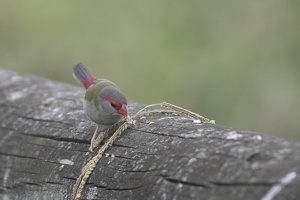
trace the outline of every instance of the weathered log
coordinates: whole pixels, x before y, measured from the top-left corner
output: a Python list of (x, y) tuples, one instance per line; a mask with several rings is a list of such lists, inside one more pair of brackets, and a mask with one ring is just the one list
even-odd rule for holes
[[(82, 194), (82, 199), (204, 199), (210, 200), (225, 199), (243, 199), (247, 200), (260, 199), (270, 200), (275, 199), (295, 200), (300, 198), (300, 143), (256, 132), (244, 131), (215, 124), (204, 124), (187, 117), (164, 114), (151, 114), (142, 119), (138, 119), (135, 127), (131, 127), (121, 135), (107, 151), (107, 153), (114, 154), (116, 158), (106, 157), (102, 158), (91, 175)], [(0, 199), (70, 199), (72, 188), (83, 167), (93, 155), (85, 156), (92, 135), (96, 125), (88, 120), (82, 111), (83, 89), (64, 84), (0, 69)], [(129, 113), (135, 113), (144, 106), (130, 101)]]

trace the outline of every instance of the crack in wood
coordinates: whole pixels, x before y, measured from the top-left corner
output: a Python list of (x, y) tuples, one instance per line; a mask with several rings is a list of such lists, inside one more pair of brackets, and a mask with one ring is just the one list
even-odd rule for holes
[(250, 186), (253, 187), (251, 186), (260, 187), (269, 187), (273, 185), (274, 184), (276, 183), (266, 182), (224, 182), (210, 181), (210, 183), (216, 186), (229, 187), (242, 187), (246, 186), (246, 187)]
[(171, 183), (177, 184), (181, 184), (185, 185), (190, 186), (200, 187), (206, 189), (212, 189), (212, 185), (208, 183), (198, 183), (187, 181), (180, 180), (175, 178), (164, 175), (160, 175), (160, 177), (161, 177), (165, 180)]
[[(147, 115), (137, 119), (137, 126), (129, 128), (128, 133), (118, 140), (108, 152), (116, 155), (114, 160), (107, 158), (108, 163), (93, 171), (92, 179), (87, 183), (88, 189), (82, 191), (83, 198), (112, 199), (161, 199), (242, 199), (246, 200), (261, 199), (269, 189), (277, 186), (279, 177), (294, 171), (298, 174), (299, 168), (300, 143), (261, 133), (239, 130), (215, 124), (202, 124), (189, 119), (175, 116), (168, 116), (164, 113)], [(0, 198), (29, 200), (34, 199), (70, 199), (71, 186), (75, 183), (77, 176), (88, 157), (83, 156), (90, 142), (88, 133), (91, 129), (92, 123), (85, 118), (82, 109), (82, 99), (84, 95), (84, 90), (64, 84), (57, 83), (39, 78), (31, 77), (0, 69), (0, 121), (0, 194)], [(283, 198), (287, 200), (299, 199), (300, 193), (300, 179), (297, 175), (291, 184), (284, 187), (276, 198)], [(134, 102), (129, 102), (129, 114), (135, 113), (144, 106)], [(71, 160), (75, 165), (63, 165), (58, 162), (63, 159)], [(55, 154), (53, 158), (49, 153)], [(151, 121), (155, 123), (149, 125)]]
[(11, 157), (15, 157), (24, 159), (28, 159), (39, 160), (43, 162), (45, 162), (57, 164), (61, 165), (61, 163), (55, 161), (47, 160), (41, 158), (29, 156), (23, 155), (12, 154), (8, 153), (0, 152), (0, 155)]
[(122, 159), (134, 161), (138, 161), (138, 159), (127, 157), (114, 154), (115, 156), (114, 160), (115, 159), (118, 159), (116, 158)]
[(21, 117), (21, 118), (31, 120), (35, 122), (44, 122), (49, 123), (53, 125), (53, 123), (56, 123), (65, 125), (69, 126), (73, 126), (73, 124), (62, 122), (64, 121), (59, 121), (51, 119), (46, 119), (31, 117), (22, 115), (18, 113), (15, 113), (15, 115)]
[(106, 189), (107, 187), (108, 186), (104, 186), (94, 183), (87, 182), (86, 185), (86, 186), (90, 186), (95, 187), (101, 189)]
[(136, 149), (136, 147), (131, 146), (119, 143), (116, 141), (116, 142), (112, 144), (112, 147), (128, 148), (129, 149)]
[(42, 182), (44, 183), (54, 185), (62, 185), (60, 186), (65, 185), (59, 182), (47, 181)]
[(147, 185), (138, 185), (140, 186), (130, 187), (125, 187), (121, 188), (113, 187), (108, 187), (104, 188), (107, 190), (120, 191), (121, 191), (136, 190), (144, 187)]
[(71, 142), (81, 144), (90, 144), (90, 141), (88, 140), (72, 138), (61, 137), (49, 135), (45, 135), (33, 134), (29, 134), (22, 132), (18, 131), (19, 133), (24, 135), (29, 136), (40, 138), (43, 138), (57, 141), (64, 142)]
[(9, 186), (4, 186), (3, 188), (11, 190), (14, 190), (20, 188), (27, 186), (25, 185), (34, 186), (40, 187), (43, 186), (39, 183), (30, 182), (26, 181), (22, 181), (20, 182), (19, 182), (13, 185)]
[[(28, 142), (28, 144), (35, 146), (49, 148), (55, 149), (60, 148), (59, 145), (56, 144), (56, 146), (54, 146), (43, 144)], [(61, 148), (66, 150), (69, 151), (76, 153), (80, 152), (85, 153), (86, 153), (86, 150), (81, 150), (80, 147), (79, 147), (75, 149), (68, 148), (64, 147), (65, 148)]]
[(115, 167), (113, 167), (110, 165), (107, 166), (107, 167), (114, 170), (122, 172), (131, 173), (144, 173), (159, 172), (163, 170), (164, 169), (151, 169), (139, 170), (141, 169), (137, 170), (129, 170), (129, 169), (127, 170), (119, 169)]
[(132, 128), (132, 130), (139, 132), (150, 134), (162, 136), (169, 137), (177, 138), (181, 139), (185, 139), (186, 138), (178, 135), (173, 135), (161, 133), (157, 132), (144, 130), (142, 129), (138, 129)]

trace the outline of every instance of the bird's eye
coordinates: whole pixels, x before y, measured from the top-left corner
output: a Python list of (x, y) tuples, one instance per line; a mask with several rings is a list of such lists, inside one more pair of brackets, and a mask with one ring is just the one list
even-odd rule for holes
[(113, 99), (111, 99), (111, 98), (106, 96), (105, 99), (110, 103), (111, 107), (112, 107), (117, 110), (120, 110), (122, 106), (119, 102)]
[(111, 106), (116, 109), (117, 109), (117, 106), (115, 104), (111, 103)]

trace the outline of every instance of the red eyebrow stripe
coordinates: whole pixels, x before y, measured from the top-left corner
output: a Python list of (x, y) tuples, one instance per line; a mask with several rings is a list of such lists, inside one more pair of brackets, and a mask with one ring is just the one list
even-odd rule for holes
[(107, 100), (114, 105), (119, 109), (123, 106), (118, 102), (113, 99), (109, 98), (111, 97), (105, 96), (106, 101)]

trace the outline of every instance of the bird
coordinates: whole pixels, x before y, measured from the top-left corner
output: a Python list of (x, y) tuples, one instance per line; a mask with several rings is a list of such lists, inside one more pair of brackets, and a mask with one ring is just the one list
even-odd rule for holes
[(91, 140), (89, 151), (93, 152), (93, 144), (96, 138), (97, 133), (100, 126), (109, 126), (113, 125), (121, 120), (125, 118), (126, 121), (131, 123), (131, 119), (128, 113), (128, 101), (125, 95), (121, 91), (119, 87), (114, 83), (106, 79), (101, 78), (97, 79), (89, 70), (84, 64), (80, 63), (76, 63), (73, 67), (73, 78), (82, 84), (86, 90), (83, 103), (83, 109), (85, 113), (89, 119), (97, 124), (96, 129)]

